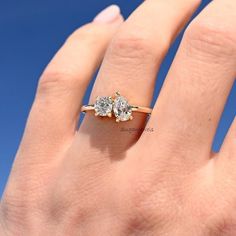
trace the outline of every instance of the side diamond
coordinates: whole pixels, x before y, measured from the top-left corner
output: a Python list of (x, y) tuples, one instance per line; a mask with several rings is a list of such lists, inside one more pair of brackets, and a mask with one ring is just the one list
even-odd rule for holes
[(95, 115), (100, 116), (108, 116), (110, 117), (112, 113), (112, 110), (113, 102), (111, 97), (97, 97), (94, 107), (95, 111)]

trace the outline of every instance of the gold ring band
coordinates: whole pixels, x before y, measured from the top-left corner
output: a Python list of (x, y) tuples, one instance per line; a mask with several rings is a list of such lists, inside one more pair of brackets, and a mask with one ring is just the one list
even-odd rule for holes
[[(131, 105), (131, 108), (133, 112), (138, 112), (147, 114), (151, 114), (152, 113), (152, 109), (148, 107), (136, 106)], [(84, 113), (91, 111), (94, 111), (95, 109), (94, 105), (83, 105), (81, 108), (81, 112), (85, 112)]]

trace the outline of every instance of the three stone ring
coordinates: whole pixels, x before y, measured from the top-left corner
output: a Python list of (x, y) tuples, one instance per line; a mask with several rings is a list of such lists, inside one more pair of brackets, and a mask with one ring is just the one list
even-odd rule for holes
[(95, 104), (82, 106), (81, 110), (82, 112), (95, 111), (95, 116), (104, 117), (110, 117), (110, 118), (114, 116), (116, 118), (116, 122), (124, 121), (128, 121), (133, 119), (132, 112), (138, 112), (142, 113), (151, 114), (152, 110), (151, 108), (139, 106), (130, 105), (125, 97), (121, 96), (119, 92), (116, 92), (116, 93), (114, 97), (108, 96), (110, 97), (98, 96), (96, 100)]

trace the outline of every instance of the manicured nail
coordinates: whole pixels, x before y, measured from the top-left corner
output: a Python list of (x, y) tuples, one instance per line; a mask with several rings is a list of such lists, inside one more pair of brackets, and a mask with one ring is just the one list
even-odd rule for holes
[(112, 5), (108, 7), (103, 10), (94, 18), (94, 22), (103, 23), (111, 23), (117, 20), (120, 15), (120, 10), (119, 6), (115, 5)]

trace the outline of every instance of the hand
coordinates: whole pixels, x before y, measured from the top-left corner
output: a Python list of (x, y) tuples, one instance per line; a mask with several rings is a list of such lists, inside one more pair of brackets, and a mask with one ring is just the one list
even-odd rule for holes
[[(131, 103), (149, 107), (154, 89), (156, 75), (163, 58), (177, 34), (186, 23), (199, 4), (201, 0), (146, 0), (124, 23), (117, 7), (110, 7), (92, 22), (73, 33), (45, 70), (40, 80), (36, 97), (27, 124), (24, 136), (16, 157), (10, 178), (1, 203), (0, 222), (2, 236), (31, 236), (43, 235), (72, 236), (76, 235), (89, 236), (163, 235), (177, 236), (236, 235), (236, 120), (232, 125), (219, 154), (211, 154), (211, 147), (217, 125), (236, 75), (236, 2), (232, 0), (215, 0), (191, 23), (187, 30), (148, 123), (146, 124), (146, 114), (135, 113), (133, 121), (116, 123), (114, 118), (99, 118), (88, 112), (77, 132), (77, 124), (84, 94), (92, 76), (103, 57), (104, 51), (108, 47), (89, 102), (94, 103), (96, 96), (108, 96), (119, 90)], [(140, 131), (145, 127), (154, 132)], [(132, 132), (125, 132), (131, 128)]]

